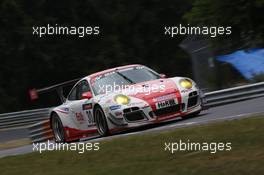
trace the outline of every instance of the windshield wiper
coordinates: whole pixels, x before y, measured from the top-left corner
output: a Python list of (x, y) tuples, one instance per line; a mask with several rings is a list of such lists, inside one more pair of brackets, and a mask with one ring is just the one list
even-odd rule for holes
[(125, 79), (132, 84), (135, 84), (133, 81), (121, 73), (117, 71), (116, 72), (117, 74), (121, 76)]

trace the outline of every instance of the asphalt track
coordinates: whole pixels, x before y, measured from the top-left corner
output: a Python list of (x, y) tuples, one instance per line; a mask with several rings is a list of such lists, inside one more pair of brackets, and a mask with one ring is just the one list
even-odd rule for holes
[(28, 130), (25, 128), (20, 128), (16, 129), (4, 130), (0, 131), (0, 143), (9, 141), (14, 140), (20, 139), (23, 138), (28, 138)]
[[(216, 107), (208, 109), (209, 110), (204, 111), (197, 117), (182, 120), (182, 119), (172, 122), (165, 123), (157, 125), (150, 126), (119, 134), (112, 136), (101, 138), (95, 138), (87, 141), (98, 141), (111, 139), (119, 137), (126, 137), (130, 135), (135, 135), (144, 133), (155, 132), (160, 132), (166, 130), (174, 129), (176, 128), (202, 124), (212, 122), (227, 120), (231, 120), (250, 116), (254, 114), (259, 114), (264, 113), (264, 97), (258, 98), (240, 102), (230, 104)], [(27, 136), (27, 133), (25, 129), (16, 129), (11, 131), (0, 131), (0, 137), (1, 135), (0, 142), (5, 141), (11, 139), (16, 139)], [(17, 155), (24, 154), (32, 152), (33, 146), (31, 145), (27, 145), (22, 147), (5, 150), (0, 150), (0, 158), (12, 155)]]

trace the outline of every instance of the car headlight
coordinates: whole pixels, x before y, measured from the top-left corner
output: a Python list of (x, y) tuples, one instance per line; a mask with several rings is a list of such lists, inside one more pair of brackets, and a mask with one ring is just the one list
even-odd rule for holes
[(191, 80), (187, 79), (182, 79), (182, 81), (181, 79), (179, 83), (181, 87), (189, 89), (192, 88), (193, 84)]
[(128, 96), (120, 94), (121, 95), (117, 95), (114, 97), (114, 101), (119, 104), (126, 105), (130, 102), (130, 98)]

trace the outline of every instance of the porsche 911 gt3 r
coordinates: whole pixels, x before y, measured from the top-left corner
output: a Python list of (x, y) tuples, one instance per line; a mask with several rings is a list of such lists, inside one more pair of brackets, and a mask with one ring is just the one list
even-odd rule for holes
[(165, 78), (165, 75), (159, 74), (153, 70), (145, 66), (139, 65), (129, 65), (106, 70), (93, 74), (83, 78), (74, 85), (68, 96), (63, 104), (53, 109), (50, 115), (50, 122), (56, 142), (66, 142), (79, 139), (85, 137), (89, 137), (97, 135), (105, 136), (128, 129), (150, 124), (173, 120), (177, 118), (192, 114), (198, 114), (202, 109), (202, 94), (194, 81), (188, 78), (182, 77)]

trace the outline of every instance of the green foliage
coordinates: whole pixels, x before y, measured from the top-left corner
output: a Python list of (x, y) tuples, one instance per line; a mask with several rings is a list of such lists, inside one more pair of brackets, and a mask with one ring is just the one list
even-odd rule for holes
[[(134, 1), (120, 0), (85, 0), (75, 1), (65, 0), (61, 1), (43, 0), (0, 0), (0, 56), (1, 60), (0, 69), (0, 112), (13, 111), (28, 108), (46, 107), (55, 105), (57, 96), (48, 94), (36, 103), (30, 103), (27, 92), (29, 88), (42, 87), (84, 76), (97, 71), (116, 66), (134, 63), (140, 63), (151, 67), (160, 72), (172, 75), (192, 76), (191, 65), (189, 55), (179, 48), (179, 44), (185, 36), (179, 36), (173, 39), (164, 38), (164, 26), (190, 22), (195, 24), (232, 25), (234, 36), (231, 43), (236, 43), (241, 39), (258, 43), (263, 43), (263, 21), (263, 7), (263, 0), (247, 1), (236, 0), (232, 1), (202, 0), (198, 1), (188, 0), (138, 0)], [(96, 37), (77, 38), (76, 36), (47, 36), (40, 38), (32, 35), (32, 26), (44, 26), (48, 24), (67, 26), (83, 26), (98, 25), (101, 29), (101, 35)]]
[[(111, 67), (133, 63), (139, 63), (147, 65), (170, 75), (175, 74), (183, 74), (190, 76), (190, 71), (188, 55), (178, 48), (179, 39), (166, 41), (163, 36), (163, 25), (181, 22), (181, 17), (191, 5), (183, 0), (175, 2), (169, 1), (165, 2), (160, 0), (151, 1), (147, 0), (139, 1), (112, 0), (106, 1), (101, 0), (63, 1), (42, 0), (38, 1), (28, 0), (2, 0), (0, 3), (0, 27), (1, 85), (1, 91), (0, 98), (6, 100), (1, 100), (0, 111), (7, 111), (18, 110), (24, 108), (34, 108), (42, 106), (52, 106), (56, 97), (52, 98), (44, 97), (44, 100), (37, 103), (30, 103), (27, 94), (27, 90), (33, 87), (41, 87), (46, 86), (87, 75), (96, 71)], [(47, 36), (40, 38), (32, 35), (32, 26), (45, 26), (48, 24), (66, 26), (83, 26), (98, 25), (101, 29), (101, 35), (96, 37), (78, 38), (75, 36)]]
[(264, 73), (256, 75), (255, 75), (253, 79), (254, 82), (263, 82), (264, 80)]
[(194, 25), (223, 26), (232, 26), (232, 35), (227, 37), (217, 37), (214, 43), (217, 47), (223, 47), (223, 45), (227, 45), (227, 49), (233, 46), (238, 47), (249, 47), (264, 46), (264, 17), (263, 13), (264, 9), (264, 0), (235, 0), (231, 1), (227, 0), (196, 0), (193, 5), (192, 10), (185, 14), (184, 18), (190, 23)]

